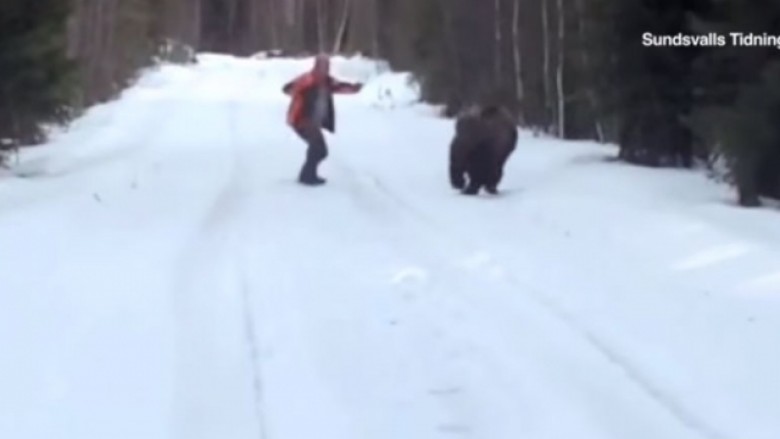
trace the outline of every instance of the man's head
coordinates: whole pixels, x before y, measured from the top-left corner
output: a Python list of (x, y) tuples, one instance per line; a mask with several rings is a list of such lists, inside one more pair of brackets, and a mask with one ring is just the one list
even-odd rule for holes
[(312, 71), (316, 76), (321, 77), (327, 77), (330, 73), (330, 59), (328, 55), (324, 54), (320, 54), (315, 57), (314, 66)]

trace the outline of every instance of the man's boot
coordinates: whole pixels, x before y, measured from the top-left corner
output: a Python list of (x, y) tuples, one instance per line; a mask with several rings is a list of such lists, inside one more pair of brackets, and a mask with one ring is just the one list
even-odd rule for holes
[(312, 176), (302, 177), (299, 180), (302, 184), (310, 186), (315, 186), (324, 185), (327, 181), (323, 178), (319, 177), (315, 175), (316, 176)]
[(313, 186), (321, 185), (326, 183), (326, 180), (318, 176), (316, 172), (316, 167), (308, 159), (303, 166), (300, 173), (299, 178), (299, 182), (306, 185)]

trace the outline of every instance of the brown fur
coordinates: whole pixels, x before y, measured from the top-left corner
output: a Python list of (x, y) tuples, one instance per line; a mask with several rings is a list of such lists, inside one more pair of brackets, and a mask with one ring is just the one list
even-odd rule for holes
[(509, 112), (501, 107), (490, 106), (488, 107), (472, 107), (463, 112), (458, 118), (455, 125), (455, 136), (451, 143), (449, 165), (451, 185), (465, 194), (476, 195), (483, 188), (491, 194), (496, 194), (502, 178), (505, 164), (516, 147), (517, 141), (517, 129)]

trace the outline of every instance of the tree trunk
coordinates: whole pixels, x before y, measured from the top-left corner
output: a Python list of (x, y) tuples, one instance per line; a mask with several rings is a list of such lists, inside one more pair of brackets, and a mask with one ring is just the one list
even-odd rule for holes
[(760, 207), (762, 204), (759, 193), (757, 173), (758, 167), (758, 159), (753, 156), (742, 157), (735, 166), (737, 192), (739, 205), (743, 207)]
[(326, 37), (325, 27), (326, 25), (326, 19), (323, 4), (323, 0), (315, 0), (316, 11), (317, 33), (318, 40), (317, 45), (319, 53), (325, 51)]
[(189, 13), (190, 21), (188, 31), (186, 35), (186, 42), (191, 45), (196, 49), (200, 47), (201, 41), (202, 15), (202, 3), (198, 0), (189, 0)]
[(550, 118), (553, 105), (551, 101), (552, 97), (551, 82), (550, 50), (549, 19), (549, 0), (542, 0), (542, 20), (543, 56), (543, 83), (545, 108), (546, 124), (550, 127), (552, 122)]
[(524, 109), (524, 89), (522, 55), (522, 51), (520, 45), (520, 28), (519, 24), (520, 12), (520, 0), (514, 0), (513, 5), (512, 28), (513, 61), (516, 98), (518, 103), (519, 115), (518, 114), (520, 125), (525, 125)]
[[(447, 55), (449, 58), (449, 64), (454, 71), (455, 83), (460, 90), (464, 83), (464, 75), (458, 50), (457, 41), (458, 30), (456, 26), (455, 18), (451, 0), (439, 0), (441, 10), (443, 14), (444, 33), (444, 41)], [(463, 104), (463, 95), (459, 96), (450, 96), (445, 110), (450, 113), (459, 109)]]
[(374, 58), (382, 57), (380, 50), (380, 24), (383, 18), (379, 16), (378, 11), (378, 7), (377, 0), (371, 0), (369, 11), (371, 18), (371, 30), (372, 34), (371, 49), (371, 53)]
[(344, 42), (346, 35), (347, 28), (349, 21), (351, 2), (350, 0), (345, 0), (341, 18), (339, 21), (339, 24), (334, 43), (333, 49), (333, 53), (340, 53), (343, 47)]
[(240, 45), (240, 41), (238, 41), (237, 33), (238, 25), (237, 21), (238, 17), (238, 6), (237, 4), (238, 0), (225, 0), (227, 3), (227, 20), (226, 27), (227, 33), (226, 40), (221, 42), (222, 50), (229, 52), (236, 52), (235, 48)]
[(557, 112), (557, 118), (558, 126), (557, 133), (560, 138), (566, 138), (566, 118), (564, 81), (565, 55), (565, 12), (563, 4), (563, 0), (557, 0), (558, 26), (558, 55), (556, 73), (557, 99), (558, 105)]
[(494, 0), (494, 17), (493, 21), (494, 29), (494, 79), (496, 82), (496, 86), (500, 84), (502, 77), (502, 50), (501, 13), (502, 13), (501, 6), (501, 0)]
[[(606, 140), (603, 124), (601, 120), (601, 111), (598, 102), (598, 98), (593, 85), (591, 85), (595, 78), (593, 68), (588, 50), (579, 50), (581, 66), (582, 71), (587, 79), (585, 84), (586, 90), (585, 92), (587, 101), (592, 113), (595, 133), (598, 141), (602, 143)], [(576, 0), (575, 5), (576, 9), (576, 13), (580, 20), (579, 33), (578, 37), (581, 43), (588, 41), (591, 35), (588, 31), (588, 26), (586, 16), (586, 11), (582, 0)]]
[(276, 0), (267, 0), (268, 6), (268, 15), (266, 23), (269, 29), (270, 42), (269, 43), (271, 49), (280, 49), (280, 42), (278, 30), (278, 23), (280, 18), (277, 11), (276, 4)]

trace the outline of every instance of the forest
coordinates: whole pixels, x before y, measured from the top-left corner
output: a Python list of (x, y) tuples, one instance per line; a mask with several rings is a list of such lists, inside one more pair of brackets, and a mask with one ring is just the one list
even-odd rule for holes
[(141, 68), (160, 62), (195, 62), (194, 53), (204, 51), (248, 55), (271, 49), (293, 57), (319, 52), (363, 55), (387, 60), (394, 69), (411, 71), (419, 81), (425, 101), (442, 105), (448, 117), (475, 103), (496, 103), (511, 109), (520, 126), (564, 139), (586, 139), (618, 144), (620, 161), (652, 167), (709, 167), (735, 186), (741, 206), (759, 206), (764, 197), (780, 198), (780, 88), (780, 50), (775, 47), (644, 47), (642, 34), (687, 35), (734, 32), (780, 34), (780, 2), (766, 0), (445, 0), (3, 0), (0, 4), (0, 147), (7, 150), (42, 143), (49, 124), (63, 124), (91, 105), (111, 99), (132, 82)]

